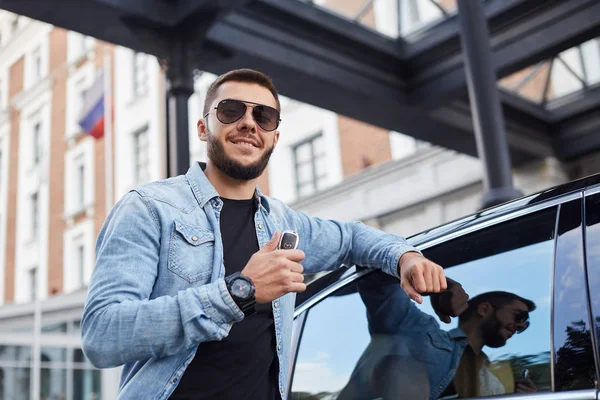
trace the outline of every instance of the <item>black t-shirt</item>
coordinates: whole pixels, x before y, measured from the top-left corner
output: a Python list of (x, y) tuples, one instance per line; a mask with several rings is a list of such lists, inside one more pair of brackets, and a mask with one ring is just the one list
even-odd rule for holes
[[(241, 322), (233, 325), (228, 336), (221, 341), (204, 342), (200, 344), (194, 358), (186, 370), (179, 384), (169, 399), (176, 400), (225, 399), (280, 399), (278, 380), (279, 367), (275, 350), (276, 342), (272, 309), (271, 304), (256, 305), (257, 313), (244, 318)], [(225, 276), (243, 269), (253, 254), (259, 250), (254, 221), (256, 206), (255, 200), (236, 200), (222, 199), (224, 204), (220, 216), (220, 222), (224, 251)]]

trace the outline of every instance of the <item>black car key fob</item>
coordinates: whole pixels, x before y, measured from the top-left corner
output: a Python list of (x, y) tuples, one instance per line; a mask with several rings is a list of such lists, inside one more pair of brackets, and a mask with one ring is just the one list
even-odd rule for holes
[(282, 232), (278, 248), (286, 250), (297, 249), (299, 242), (299, 236), (295, 231), (287, 230)]

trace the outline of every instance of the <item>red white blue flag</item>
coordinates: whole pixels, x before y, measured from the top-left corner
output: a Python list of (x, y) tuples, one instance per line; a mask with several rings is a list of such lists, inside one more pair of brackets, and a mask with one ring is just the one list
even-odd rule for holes
[(84, 103), (81, 116), (79, 122), (79, 124), (86, 133), (97, 139), (103, 137), (104, 133), (105, 111), (105, 94), (104, 75), (102, 71), (97, 74), (94, 84), (84, 93)]

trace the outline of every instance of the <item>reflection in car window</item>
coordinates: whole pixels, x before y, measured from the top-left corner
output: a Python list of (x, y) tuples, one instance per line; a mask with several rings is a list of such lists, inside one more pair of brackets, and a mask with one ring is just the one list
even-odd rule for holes
[(420, 306), (409, 300), (396, 279), (375, 271), (349, 285), (310, 309), (300, 342), (292, 384), (292, 399), (432, 399), (495, 395), (504, 393), (549, 391), (551, 387), (550, 360), (550, 306), (554, 232), (556, 209), (552, 208), (489, 228), (439, 245), (424, 252), (426, 256), (447, 268), (447, 276), (460, 283), (472, 299), (467, 314), (462, 315), (460, 325), (456, 317), (450, 324), (440, 322), (428, 299)]

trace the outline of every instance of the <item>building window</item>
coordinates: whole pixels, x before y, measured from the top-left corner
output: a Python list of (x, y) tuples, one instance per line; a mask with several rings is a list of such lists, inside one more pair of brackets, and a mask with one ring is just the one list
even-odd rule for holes
[(17, 15), (13, 20), (11, 26), (11, 33), (13, 34), (18, 30), (19, 18)]
[(37, 122), (33, 127), (33, 141), (32, 139), (33, 147), (32, 145), (33, 151), (33, 166), (38, 166), (41, 160), (42, 156), (42, 151), (41, 128), (41, 123)]
[(85, 205), (85, 181), (86, 175), (84, 154), (80, 154), (75, 160), (76, 175), (75, 180), (76, 199), (75, 206), (77, 210), (82, 209)]
[(144, 96), (147, 92), (148, 88), (148, 80), (147, 59), (147, 55), (142, 53), (136, 53), (133, 53), (133, 60), (132, 65), (133, 69), (132, 73), (133, 93), (133, 97), (136, 98)]
[(80, 57), (81, 56), (85, 55), (87, 51), (87, 40), (86, 36), (79, 34), (77, 34), (75, 38), (75, 54)]
[(134, 178), (136, 184), (142, 184), (148, 182), (149, 178), (149, 159), (148, 136), (148, 127), (147, 125), (133, 134), (134, 148)]
[(75, 239), (76, 246), (75, 247), (74, 261), (75, 263), (75, 269), (77, 272), (77, 286), (81, 287), (84, 286), (85, 278), (85, 248), (83, 243), (83, 236), (80, 236)]
[(327, 174), (325, 162), (325, 150), (323, 137), (321, 132), (299, 143), (293, 148), (295, 168), (296, 183), (297, 193), (300, 198), (311, 194), (318, 190), (323, 189), (325, 185)]
[(74, 130), (73, 134), (81, 132), (81, 128), (79, 124), (80, 119), (84, 116), (82, 115), (85, 99), (85, 95), (87, 87), (86, 82), (86, 77), (83, 77), (76, 82), (75, 87), (75, 95), (73, 107), (75, 120), (73, 122)]
[(29, 277), (30, 297), (31, 301), (34, 301), (37, 297), (37, 267), (32, 267), (28, 272)]
[(42, 67), (41, 50), (39, 46), (32, 54), (32, 82), (37, 82), (42, 76)]
[(38, 192), (34, 192), (34, 193), (30, 195), (31, 223), (31, 228), (32, 236), (35, 240), (38, 236), (39, 224), (39, 196)]

